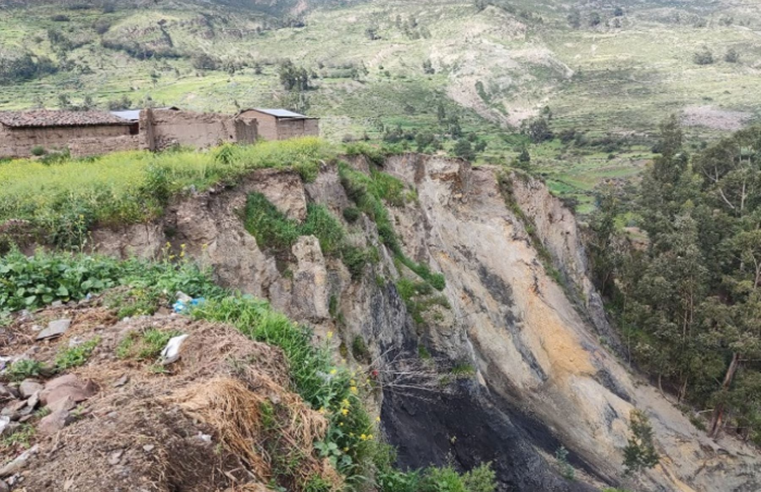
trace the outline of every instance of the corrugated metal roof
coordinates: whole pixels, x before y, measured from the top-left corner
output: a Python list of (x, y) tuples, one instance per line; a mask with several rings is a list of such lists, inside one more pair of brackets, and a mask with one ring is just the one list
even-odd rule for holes
[(9, 127), (41, 127), (74, 126), (113, 125), (128, 124), (125, 120), (107, 112), (95, 111), (68, 111), (46, 110), (32, 110), (30, 111), (0, 111), (0, 123)]
[(272, 109), (254, 108), (254, 110), (259, 112), (280, 118), (297, 118), (301, 119), (306, 118), (310, 118), (305, 115), (297, 113), (283, 109)]
[(132, 121), (139, 121), (140, 115), (141, 110), (122, 110), (118, 111), (110, 111), (111, 114), (125, 120)]

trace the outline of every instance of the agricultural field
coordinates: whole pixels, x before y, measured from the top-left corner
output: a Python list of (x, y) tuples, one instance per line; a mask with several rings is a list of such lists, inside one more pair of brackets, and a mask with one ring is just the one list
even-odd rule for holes
[[(635, 176), (652, 155), (653, 136), (660, 121), (672, 113), (684, 114), (688, 137), (695, 148), (761, 118), (761, 56), (761, 8), (756, 1), (620, 1), (617, 6), (590, 1), (577, 9), (555, 0), (423, 1), (339, 2), (279, 2), (276, 10), (266, 2), (168, 3), (134, 9), (131, 3), (85, 7), (63, 2), (45, 2), (22, 8), (5, 7), (0, 18), (0, 63), (30, 55), (39, 73), (2, 83), (0, 109), (83, 105), (99, 107), (174, 105), (193, 110), (233, 112), (246, 107), (283, 106), (320, 116), (323, 134), (328, 140), (381, 139), (393, 128), (404, 131), (400, 144), (416, 149), (415, 134), (428, 131), (442, 141), (434, 150), (452, 152), (456, 143), (447, 122), (456, 116), (462, 135), (473, 134), (487, 146), (477, 153), (477, 162), (509, 163), (527, 147), (533, 168), (547, 179), (555, 192), (579, 200), (579, 211), (589, 210), (597, 183)], [(532, 141), (521, 134), (521, 127), (537, 117), (547, 118), (554, 135), (580, 133), (580, 138)], [(308, 73), (308, 89), (286, 91), (278, 73), (285, 58)], [(710, 63), (696, 63), (697, 55), (710, 53)]]

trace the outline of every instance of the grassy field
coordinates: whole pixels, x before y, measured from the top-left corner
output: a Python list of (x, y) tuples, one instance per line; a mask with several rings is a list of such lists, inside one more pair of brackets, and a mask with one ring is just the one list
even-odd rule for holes
[[(152, 104), (229, 112), (256, 106), (293, 106), (278, 79), (278, 63), (287, 57), (310, 72), (312, 89), (303, 93), (308, 113), (320, 116), (323, 135), (333, 141), (362, 137), (381, 138), (383, 128), (396, 127), (445, 133), (436, 117), (439, 104), (459, 118), (464, 133), (474, 132), (488, 144), (478, 161), (502, 163), (512, 160), (528, 142), (516, 134), (518, 125), (550, 107), (553, 131), (576, 130), (593, 140), (611, 136), (628, 140), (613, 150), (604, 146), (559, 145), (558, 141), (531, 146), (532, 165), (549, 180), (555, 191), (589, 203), (591, 190), (602, 180), (633, 176), (648, 157), (657, 123), (673, 112), (690, 112), (688, 135), (693, 143), (712, 140), (736, 126), (761, 119), (761, 73), (761, 5), (751, 1), (665, 1), (622, 2), (624, 14), (616, 17), (612, 8), (582, 7), (579, 28), (569, 26), (570, 6), (553, 0), (498, 0), (480, 12), (470, 0), (429, 0), (422, 2), (385, 0), (372, 2), (349, 2), (304, 12), (302, 27), (286, 27), (268, 12), (189, 3), (181, 9), (158, 5), (148, 9), (119, 8), (106, 14), (100, 9), (69, 10), (54, 4), (4, 10), (0, 20), (0, 60), (28, 54), (48, 58), (61, 68), (58, 73), (2, 86), (0, 110), (58, 105), (61, 94), (80, 105), (88, 95), (98, 107), (126, 97), (132, 106)], [(204, 53), (219, 61), (217, 70), (194, 68), (194, 56)], [(695, 65), (692, 55), (707, 47), (716, 59), (711, 65)], [(730, 47), (740, 55), (737, 64), (723, 61)], [(602, 23), (592, 27), (588, 21), (596, 11)], [(444, 150), (450, 150), (454, 142), (444, 141)]]

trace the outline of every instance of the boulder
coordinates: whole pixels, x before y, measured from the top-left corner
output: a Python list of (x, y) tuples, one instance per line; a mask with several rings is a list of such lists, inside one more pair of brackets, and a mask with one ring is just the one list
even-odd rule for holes
[(24, 380), (19, 386), (19, 392), (22, 399), (26, 399), (31, 398), (35, 394), (43, 390), (43, 385), (35, 381), (31, 380)]
[(51, 435), (56, 433), (61, 430), (67, 425), (73, 421), (73, 418), (67, 410), (57, 410), (40, 420), (36, 430), (43, 435)]
[(90, 380), (84, 381), (73, 375), (69, 374), (52, 380), (45, 385), (44, 389), (40, 394), (40, 400), (43, 405), (50, 405), (60, 400), (68, 397), (75, 403), (83, 401), (94, 395), (97, 391), (97, 386)]

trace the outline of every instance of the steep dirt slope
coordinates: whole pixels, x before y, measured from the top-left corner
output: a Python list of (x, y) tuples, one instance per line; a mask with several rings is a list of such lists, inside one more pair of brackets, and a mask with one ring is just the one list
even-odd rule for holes
[[(268, 299), (292, 318), (315, 325), (318, 334), (339, 333), (332, 341), (342, 356), (351, 357), (344, 348), (361, 336), (372, 354), (363, 361), (379, 372), (384, 388), (381, 404), (384, 431), (391, 442), (399, 447), (401, 463), (413, 467), (450, 460), (466, 469), (482, 461), (493, 461), (502, 490), (541, 491), (594, 490), (588, 485), (619, 484), (623, 475), (621, 448), (627, 443), (629, 411), (640, 407), (652, 418), (662, 463), (643, 478), (637, 489), (664, 491), (752, 491), (761, 488), (761, 461), (756, 451), (728, 439), (717, 443), (708, 439), (651, 387), (630, 374), (598, 341), (610, 329), (586, 273), (585, 258), (574, 219), (540, 183), (514, 175), (500, 181), (496, 168), (473, 168), (463, 161), (410, 154), (387, 159), (382, 170), (403, 180), (416, 191), (416, 200), (397, 207), (388, 207), (406, 255), (446, 275), (446, 307), (433, 308), (414, 322), (393, 281), (415, 277), (380, 244), (375, 224), (365, 215), (349, 229), (352, 242), (378, 246), (380, 263), (367, 266), (363, 279), (354, 281), (342, 263), (324, 256), (315, 237), (300, 237), (286, 263), (262, 251), (239, 219), (248, 193), (258, 190), (290, 217), (303, 219), (308, 201), (324, 204), (342, 220), (341, 211), (350, 204), (335, 166), (325, 165), (315, 182), (304, 185), (297, 174), (281, 171), (259, 171), (236, 187), (199, 194), (172, 207), (161, 222), (117, 230), (101, 230), (92, 235), (95, 249), (112, 254), (156, 255), (167, 241), (213, 267), (220, 282)], [(566, 279), (565, 289), (549, 276), (523, 221), (528, 219)], [(572, 483), (560, 477), (549, 458), (562, 444), (571, 451), (570, 461), (585, 477)], [(430, 354), (436, 371), (453, 375), (447, 385), (428, 385), (431, 364), (420, 364), (420, 357)], [(367, 172), (372, 164), (357, 157), (352, 166)], [(514, 204), (524, 211), (521, 219)]]

